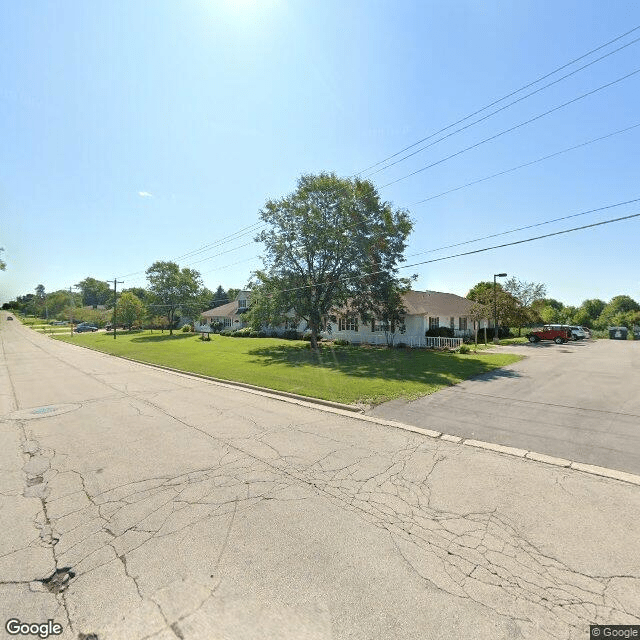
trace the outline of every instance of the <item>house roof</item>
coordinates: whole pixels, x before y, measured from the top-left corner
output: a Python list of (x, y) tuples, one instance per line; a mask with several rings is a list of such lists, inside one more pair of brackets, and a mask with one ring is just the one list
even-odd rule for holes
[(201, 316), (210, 317), (232, 317), (237, 315), (238, 309), (238, 304), (237, 300), (232, 302), (231, 302), (209, 310), (202, 312)]
[(402, 295), (408, 315), (453, 316), (464, 316), (468, 315), (470, 310), (475, 302), (454, 294), (432, 291), (409, 291)]

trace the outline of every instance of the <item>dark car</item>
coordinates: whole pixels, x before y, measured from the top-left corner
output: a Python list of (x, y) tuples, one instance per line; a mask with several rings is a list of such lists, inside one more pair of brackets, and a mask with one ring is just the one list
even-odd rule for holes
[(12, 321), (13, 319), (13, 317), (12, 316), (8, 316), (7, 319), (8, 320)]
[(77, 326), (74, 331), (78, 333), (87, 332), (94, 332), (98, 331), (98, 328), (94, 326), (87, 323), (82, 323), (78, 325)]

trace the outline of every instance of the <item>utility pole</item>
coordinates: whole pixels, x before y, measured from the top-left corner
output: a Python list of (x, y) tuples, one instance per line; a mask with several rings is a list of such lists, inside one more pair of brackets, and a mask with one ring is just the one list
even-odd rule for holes
[(497, 300), (496, 277), (505, 277), (509, 274), (505, 273), (501, 273), (499, 274), (494, 274), (494, 285), (493, 289), (494, 297), (494, 344), (499, 344), (498, 325)]
[(73, 336), (73, 316), (74, 304), (72, 294), (72, 288), (70, 285), (69, 289), (70, 299), (70, 334), (72, 338)]
[(114, 278), (113, 284), (114, 286), (114, 311), (113, 330), (113, 334), (114, 340), (116, 339), (117, 329), (117, 284), (121, 284), (125, 281), (118, 281)]

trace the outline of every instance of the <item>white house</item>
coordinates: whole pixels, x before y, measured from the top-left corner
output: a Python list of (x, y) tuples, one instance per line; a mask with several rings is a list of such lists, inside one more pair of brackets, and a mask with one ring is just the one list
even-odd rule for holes
[[(209, 325), (217, 323), (221, 323), (224, 329), (239, 329), (247, 326), (244, 317), (245, 312), (249, 309), (250, 301), (250, 291), (240, 291), (234, 301), (209, 310), (202, 313), (201, 315), (205, 322), (203, 323)], [(196, 330), (202, 326), (202, 323), (196, 322)]]
[[(400, 341), (412, 346), (427, 346), (432, 342), (425, 338), (426, 331), (443, 327), (452, 329), (457, 342), (466, 337), (473, 337), (475, 329), (474, 322), (469, 314), (474, 302), (458, 295), (433, 291), (408, 291), (403, 296), (406, 312), (404, 333), (396, 332), (396, 342)], [(377, 320), (365, 323), (358, 317), (337, 313), (330, 323), (331, 331), (324, 334), (354, 342), (382, 343), (386, 341), (384, 324)], [(478, 323), (478, 328), (489, 326), (489, 322), (485, 319)]]
[[(475, 327), (469, 313), (474, 302), (463, 297), (448, 293), (429, 291), (409, 291), (403, 295), (404, 304), (407, 311), (404, 324), (404, 334), (397, 330), (395, 340), (400, 341), (412, 346), (427, 346), (434, 344), (434, 340), (424, 337), (427, 330), (447, 327), (453, 330), (455, 338), (452, 343), (460, 343), (462, 338), (474, 336)], [(362, 319), (344, 312), (338, 311), (331, 316), (330, 330), (322, 333), (323, 337), (344, 339), (354, 343), (364, 343), (382, 344), (386, 342), (385, 327), (379, 319), (364, 323)], [(221, 306), (201, 313), (206, 324), (221, 323), (224, 328), (237, 329), (245, 327), (244, 313), (248, 310), (250, 303), (250, 291), (241, 291), (233, 302)], [(277, 331), (288, 329), (307, 330), (307, 322), (296, 323), (292, 320), (284, 325), (272, 328)], [(491, 325), (486, 319), (478, 323), (478, 329)], [(436, 343), (440, 344), (448, 339), (442, 338)], [(195, 327), (200, 328), (199, 322)]]

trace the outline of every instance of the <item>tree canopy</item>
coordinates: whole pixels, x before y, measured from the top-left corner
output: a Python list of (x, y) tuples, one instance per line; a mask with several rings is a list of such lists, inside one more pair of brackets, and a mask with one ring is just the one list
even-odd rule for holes
[(157, 315), (166, 315), (171, 336), (177, 311), (180, 310), (184, 313), (195, 313), (201, 310), (202, 281), (199, 271), (187, 268), (180, 269), (178, 263), (167, 261), (156, 261), (146, 271), (149, 292), (150, 306)]
[(89, 306), (107, 305), (113, 302), (113, 293), (109, 285), (106, 281), (98, 280), (92, 277), (87, 277), (76, 285), (81, 289), (82, 299), (82, 304)]
[(264, 268), (255, 273), (253, 308), (256, 315), (266, 310), (265, 319), (275, 320), (292, 311), (296, 318), (306, 320), (311, 333), (311, 345), (316, 349), (318, 334), (327, 321), (329, 312), (353, 303), (359, 312), (374, 311), (376, 296), (385, 288), (382, 284), (402, 286), (396, 276), (398, 263), (402, 261), (407, 238), (413, 226), (407, 212), (393, 209), (390, 203), (382, 201), (372, 183), (366, 180), (339, 178), (335, 173), (321, 173), (317, 175), (304, 175), (299, 178), (296, 191), (280, 199), (267, 201), (260, 215), (267, 228), (255, 239), (264, 243)]

